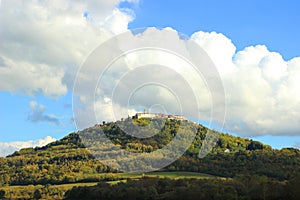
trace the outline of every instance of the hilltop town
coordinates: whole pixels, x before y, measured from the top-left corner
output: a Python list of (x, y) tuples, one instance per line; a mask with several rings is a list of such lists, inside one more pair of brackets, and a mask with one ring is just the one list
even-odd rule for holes
[(146, 118), (150, 119), (159, 118), (166, 118), (170, 120), (176, 120), (181, 121), (186, 120), (184, 116), (180, 115), (175, 115), (159, 113), (148, 113), (145, 108), (143, 113), (135, 113), (137, 114), (133, 116), (132, 119), (137, 119)]

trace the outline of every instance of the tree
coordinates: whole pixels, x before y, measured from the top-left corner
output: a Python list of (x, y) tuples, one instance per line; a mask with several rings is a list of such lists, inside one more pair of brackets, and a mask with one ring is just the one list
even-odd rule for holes
[(261, 149), (259, 150), (263, 149), (263, 144), (257, 141), (251, 141), (249, 145), (248, 145), (246, 149), (249, 150), (254, 150)]
[(5, 194), (6, 194), (5, 190), (0, 190), (0, 199), (5, 198)]
[(42, 197), (42, 193), (41, 189), (37, 189), (36, 191), (35, 189), (34, 195), (34, 199), (41, 199)]

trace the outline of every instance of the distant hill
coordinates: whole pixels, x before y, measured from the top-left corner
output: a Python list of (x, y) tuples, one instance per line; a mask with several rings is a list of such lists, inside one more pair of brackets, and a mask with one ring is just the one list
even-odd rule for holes
[[(102, 129), (115, 145), (132, 152), (143, 153), (151, 152), (161, 148), (173, 139), (180, 125), (180, 121), (167, 119), (162, 129), (155, 136), (148, 138), (138, 138), (128, 135), (120, 129), (120, 123), (127, 123), (122, 121), (106, 123), (85, 129), (76, 133), (72, 133), (60, 140), (49, 144), (43, 147), (29, 148), (22, 149), (5, 158), (0, 158), (0, 185), (56, 184), (61, 183), (89, 182), (112, 178), (110, 174), (118, 171), (104, 165), (92, 155), (82, 142), (80, 135), (90, 135), (92, 137)], [(197, 131), (195, 139), (184, 155), (173, 163), (161, 170), (170, 171), (187, 171), (198, 172), (225, 177), (237, 177), (247, 175), (253, 175), (264, 176), (280, 180), (288, 180), (300, 173), (300, 152), (298, 149), (286, 148), (279, 150), (274, 150), (269, 146), (257, 141), (252, 140), (221, 133), (214, 148), (207, 156), (202, 159), (198, 158), (198, 153), (206, 135), (209, 130), (205, 127), (188, 121), (184, 130), (188, 134), (192, 129)], [(144, 126), (150, 124), (154, 126), (161, 122), (158, 121), (154, 122), (149, 119), (136, 119), (132, 122), (139, 126)], [(132, 129), (133, 132), (137, 130)]]

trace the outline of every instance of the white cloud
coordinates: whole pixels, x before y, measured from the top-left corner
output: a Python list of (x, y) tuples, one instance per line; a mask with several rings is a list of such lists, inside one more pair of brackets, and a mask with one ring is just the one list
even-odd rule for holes
[[(196, 32), (191, 38), (206, 50), (219, 70), (225, 88), (227, 112), (225, 127), (227, 131), (232, 131), (244, 136), (273, 135), (300, 135), (300, 57), (285, 61), (278, 52), (271, 52), (265, 45), (260, 45), (247, 47), (243, 50), (236, 52), (236, 48), (230, 39), (220, 33)], [(155, 63), (164, 66), (169, 66), (171, 70), (177, 72), (188, 81), (188, 85), (197, 92), (202, 110), (200, 120), (208, 120), (211, 112), (210, 97), (205, 84), (197, 81), (197, 77), (188, 70), (189, 66), (184, 64), (181, 60), (168, 53), (148, 50), (150, 51), (139, 51), (127, 54), (124, 58), (113, 64), (106, 72), (100, 83), (101, 89), (97, 91), (100, 98), (96, 103), (96, 114), (99, 120), (109, 116), (111, 120), (113, 116), (113, 107), (117, 107), (123, 117), (127, 116), (127, 110), (136, 110), (138, 105), (149, 108), (154, 104), (168, 105), (168, 112), (178, 112), (176, 104), (172, 105), (175, 100), (170, 101), (169, 91), (164, 89), (154, 89), (144, 87), (144, 91), (136, 93), (135, 99), (136, 105), (132, 107), (128, 106), (130, 101), (128, 94), (147, 80), (154, 80), (170, 85), (186, 90), (179, 78), (160, 68), (156, 71)], [(152, 44), (163, 41), (176, 43), (178, 39), (177, 31), (173, 30), (174, 36), (166, 34), (167, 29), (161, 30), (150, 28), (142, 33), (132, 36), (134, 42), (143, 41), (148, 41)], [(199, 112), (194, 105), (185, 107), (187, 115), (193, 116), (193, 112)], [(136, 66), (152, 65), (151, 72), (146, 70), (137, 70)], [(85, 96), (85, 103), (90, 102), (89, 98)], [(109, 103), (105, 98), (113, 99)], [(174, 89), (175, 93), (179, 94), (179, 90)], [(112, 91), (114, 91), (114, 97), (112, 97)], [(94, 111), (93, 105), (90, 111)]]
[(67, 93), (67, 87), (61, 82), (64, 75), (63, 70), (58, 68), (51, 68), (50, 66), (43, 64), (35, 64), (24, 61), (13, 61), (8, 58), (4, 58), (4, 66), (0, 67), (0, 75), (1, 81), (0, 90), (7, 90), (14, 93), (18, 92), (32, 96), (40, 92), (49, 97), (56, 97)]
[[(47, 96), (56, 97), (64, 94), (73, 87), (74, 78), (78, 68), (95, 48), (104, 41), (116, 34), (127, 30), (128, 23), (134, 19), (134, 14), (129, 10), (121, 10), (116, 7), (118, 0), (87, 1), (71, 0), (62, 1), (58, 0), (50, 1), (26, 0), (9, 0), (1, 2), (0, 11), (0, 77), (1, 81), (0, 90), (34, 95), (40, 92)], [(209, 54), (220, 73), (225, 88), (227, 109), (226, 129), (244, 135), (251, 136), (267, 134), (280, 135), (300, 135), (300, 58), (295, 58), (287, 61), (277, 52), (272, 52), (264, 45), (251, 46), (237, 52), (235, 46), (230, 39), (220, 33), (213, 32), (209, 33), (200, 31), (193, 34), (190, 38), (198, 43)], [(181, 68), (180, 62), (169, 55), (156, 55), (147, 53), (149, 55), (133, 54), (129, 55), (106, 76), (107, 83), (114, 83), (126, 70), (131, 69), (138, 64), (152, 64), (148, 62), (154, 59), (159, 63), (173, 66), (173, 70), (182, 75), (189, 76), (189, 84), (199, 94), (203, 111), (201, 116), (207, 119), (209, 110), (211, 109), (209, 93), (205, 89), (205, 83), (194, 83), (197, 77)], [(153, 28), (149, 28), (141, 34), (131, 35), (137, 39), (144, 39), (155, 44), (159, 43), (164, 44), (174, 43), (178, 38), (176, 30), (168, 28), (159, 32)], [(108, 84), (103, 90), (97, 91), (104, 99), (98, 99), (96, 106), (98, 110), (103, 111), (102, 117), (112, 117), (111, 111), (107, 110), (110, 103), (110, 93), (113, 88)], [(85, 90), (88, 86), (83, 81), (80, 92), (82, 103), (90, 102), (91, 98), (86, 96)], [(140, 92), (139, 101), (141, 105), (150, 105), (150, 98)], [(168, 102), (169, 96), (162, 89), (157, 91), (152, 97), (158, 96)], [(93, 75), (95, 68), (85, 74), (80, 74), (87, 80), (94, 76), (94, 81), (99, 80)], [(122, 112), (128, 108), (122, 98), (116, 105)], [(165, 79), (179, 88), (174, 78), (170, 76)], [(136, 74), (135, 81), (147, 80), (147, 77)], [(167, 30), (173, 30), (174, 35), (170, 36), (163, 32)], [(82, 120), (88, 120), (89, 116), (82, 115)], [(94, 105), (89, 105), (89, 110), (94, 111)], [(154, 73), (147, 73), (148, 79)], [(181, 48), (180, 44), (173, 48)], [(136, 109), (130, 108), (130, 112)], [(128, 81), (129, 87), (132, 82)]]
[(50, 136), (45, 137), (45, 138), (37, 140), (22, 141), (6, 142), (0, 142), (0, 147), (1, 145), (0, 152), (0, 156), (3, 157), (4, 157), (13, 153), (18, 150), (22, 149), (20, 148), (37, 147), (41, 147), (49, 143), (56, 141), (56, 139)]
[[(229, 39), (222, 34), (198, 32), (193, 35), (194, 40), (207, 51), (220, 71), (226, 93), (227, 101), (227, 112), (225, 128), (230, 131), (236, 132), (241, 135), (248, 136), (252, 136), (269, 134), (274, 135), (300, 135), (300, 124), (299, 126), (300, 117), (300, 58), (295, 58), (286, 62), (279, 53), (269, 51), (266, 46), (261, 45), (246, 47), (244, 50), (234, 53), (235, 48)], [(224, 66), (226, 73), (222, 73)], [(234, 66), (229, 69), (225, 66)]]
[(232, 62), (232, 58), (235, 54), (236, 48), (230, 39), (223, 35), (224, 34), (213, 32), (210, 33), (206, 32), (200, 31), (192, 34), (191, 39), (198, 43), (209, 55), (213, 61), (217, 68), (220, 74), (224, 74), (230, 72), (228, 71), (232, 71), (235, 67)]
[[(133, 14), (134, 13), (128, 12), (124, 13), (125, 10), (122, 11), (116, 8), (115, 8), (112, 13), (112, 14), (107, 17), (106, 17), (105, 21), (101, 24), (102, 27), (108, 30), (111, 30), (113, 33), (118, 34), (124, 32), (124, 30), (127, 30), (128, 22), (133, 20), (134, 15)], [(132, 15), (129, 15), (127, 14), (131, 14)]]
[[(108, 57), (103, 51), (95, 52), (95, 57), (89, 58), (88, 63), (82, 70), (78, 77), (74, 95), (79, 97), (80, 102), (75, 103), (75, 120), (79, 129), (93, 125), (98, 122), (92, 119), (95, 112), (99, 123), (106, 121), (117, 120), (123, 117), (132, 116), (137, 110), (141, 111), (141, 108), (150, 108), (155, 105), (159, 105), (168, 113), (179, 114), (183, 114), (190, 117), (196, 118), (200, 111), (203, 118), (209, 120), (211, 108), (210, 95), (203, 80), (191, 64), (174, 53), (161, 50), (149, 48), (128, 53), (122, 56), (112, 64), (101, 75), (102, 68), (99, 67), (107, 65), (103, 63), (99, 63), (100, 59)], [(147, 30), (135, 35), (128, 33), (125, 41), (122, 41), (117, 39), (112, 41), (119, 41), (116, 45), (108, 45), (113, 48), (108, 54), (114, 55), (114, 51), (121, 50), (121, 52), (127, 52), (126, 48), (131, 47), (132, 44), (137, 45), (145, 45), (145, 41), (150, 46), (155, 46), (158, 44), (168, 45), (177, 50), (184, 51), (184, 54), (188, 55), (188, 51), (185, 47), (185, 41), (179, 40), (179, 35), (175, 30), (168, 28), (160, 30), (155, 28), (148, 28)], [(96, 100), (94, 96), (95, 86), (99, 79), (98, 86), (96, 93)], [(199, 102), (199, 111), (197, 104)]]
[(259, 64), (259, 65), (262, 69), (262, 72), (265, 78), (270, 81), (279, 81), (287, 75), (287, 63), (283, 60), (282, 56), (278, 53), (271, 52), (268, 56), (267, 56), (263, 58)]
[[(133, 19), (129, 12), (121, 12), (117, 7), (119, 0), (85, 1), (75, 0), (57, 0), (49, 1), (27, 0), (3, 0), (0, 9), (0, 62), (0, 78), (2, 81), (0, 89), (16, 93), (31, 95), (42, 93), (47, 96), (56, 97), (66, 94), (67, 90), (72, 88), (74, 76), (78, 68), (91, 51), (98, 45), (113, 35), (127, 30), (128, 22)], [(87, 17), (84, 16), (84, 12), (89, 13)]]

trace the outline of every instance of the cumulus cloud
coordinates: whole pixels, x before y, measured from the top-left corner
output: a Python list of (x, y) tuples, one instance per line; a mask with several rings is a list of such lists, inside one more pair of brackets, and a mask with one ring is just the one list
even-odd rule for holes
[[(236, 48), (230, 39), (220, 33), (208, 33), (200, 31), (193, 34), (191, 39), (200, 45), (209, 55), (219, 71), (224, 86), (226, 97), (226, 114), (225, 129), (243, 136), (274, 135), (299, 135), (300, 131), (299, 121), (300, 117), (300, 58), (295, 58), (288, 61), (284, 60), (279, 52), (272, 52), (264, 45), (250, 46), (236, 53)], [(114, 115), (118, 119), (137, 111), (138, 106), (149, 108), (154, 104), (166, 105), (169, 113), (179, 112), (174, 99), (170, 100), (169, 89), (144, 87), (144, 91), (133, 88), (140, 86), (147, 80), (153, 80), (162, 83), (166, 86), (171, 85), (176, 88), (185, 90), (190, 87), (199, 97), (198, 105), (190, 105), (184, 108), (189, 112), (183, 113), (195, 117), (194, 112), (201, 113), (199, 120), (209, 121), (212, 109), (210, 92), (205, 84), (205, 80), (199, 81), (199, 77), (193, 77), (194, 73), (188, 70), (189, 66), (173, 55), (168, 53), (148, 50), (128, 53), (110, 66), (102, 76), (96, 91), (96, 98), (86, 95), (89, 82), (99, 81), (100, 73), (91, 75), (91, 71), (96, 72), (96, 70), (87, 71), (80, 79), (82, 83), (87, 79), (87, 85), (82, 84), (80, 101), (89, 107), (89, 113), (96, 113), (100, 122), (107, 117), (112, 120)], [(180, 39), (176, 31), (169, 28), (161, 30), (149, 28), (143, 32), (132, 36), (132, 42), (147, 41), (153, 46), (157, 42), (172, 43), (176, 44)], [(164, 71), (162, 67), (156, 68), (155, 63), (165, 66), (169, 66), (171, 70), (177, 72), (180, 77), (176, 77), (170, 72)], [(137, 71), (136, 66), (151, 66), (152, 71)], [(94, 121), (87, 115), (83, 115), (82, 121)], [(181, 77), (188, 81), (187, 86), (182, 85)], [(132, 100), (136, 101), (134, 106), (129, 106)], [(113, 110), (118, 107), (119, 113)], [(122, 44), (116, 47), (122, 49)], [(89, 105), (95, 100), (95, 105)], [(174, 34), (169, 35), (170, 29)], [(92, 124), (82, 123), (83, 126)], [(190, 92), (189, 98), (194, 93)], [(188, 41), (180, 41), (184, 44)], [(194, 109), (200, 106), (200, 109)], [(184, 45), (180, 47), (186, 48)], [(179, 93), (178, 89), (175, 93)]]
[(76, 0), (66, 0), (62, 1), (58, 0), (48, 1), (26, 0), (3, 0), (0, 9), (0, 59), (0, 78), (2, 82), (0, 86), (0, 90), (2, 90), (29, 95), (34, 95), (40, 93), (55, 98), (64, 94), (72, 88), (74, 77), (78, 68), (91, 51), (98, 45), (113, 35), (127, 30), (128, 22), (132, 20), (134, 16), (127, 12), (123, 12), (117, 8), (119, 0), (86, 1)]
[(40, 147), (48, 144), (49, 143), (56, 141), (56, 139), (50, 136), (48, 136), (42, 139), (25, 141), (4, 142), (0, 142), (0, 147), (1, 145), (0, 152), (0, 156), (3, 157), (4, 157), (11, 154), (16, 151), (22, 149), (20, 148), (36, 147)]
[[(245, 136), (253, 136), (269, 134), (272, 135), (300, 135), (300, 127), (299, 123), (300, 117), (300, 57), (285, 61), (278, 52), (272, 52), (264, 45), (250, 46), (238, 52), (235, 52), (235, 47), (231, 40), (220, 33), (218, 34), (214, 32), (209, 33), (197, 32), (191, 37), (201, 46), (206, 50), (213, 60), (220, 72), (226, 92), (227, 113), (225, 127), (227, 130), (232, 131)], [(227, 73), (223, 73), (223, 67), (225, 72)]]
[[(47, 96), (56, 97), (65, 94), (73, 88), (74, 79), (78, 68), (95, 48), (100, 44), (116, 34), (126, 31), (129, 22), (134, 19), (134, 13), (127, 9), (120, 9), (115, 6), (121, 1), (115, 0), (89, 1), (57, 0), (49, 1), (27, 0), (3, 0), (0, 9), (0, 77), (1, 81), (0, 90), (15, 92), (31, 95), (42, 93)], [(289, 60), (284, 60), (279, 52), (272, 52), (264, 45), (249, 46), (237, 52), (235, 46), (231, 40), (221, 33), (200, 31), (192, 34), (191, 39), (200, 45), (208, 54), (215, 64), (219, 72), (225, 88), (227, 112), (225, 126), (227, 130), (246, 136), (269, 135), (300, 135), (300, 57)], [(135, 69), (135, 65), (151, 65), (155, 61), (164, 65), (171, 66), (172, 70), (189, 80), (190, 90), (199, 94), (200, 109), (195, 111), (201, 113), (201, 120), (209, 120), (211, 109), (211, 97), (204, 81), (197, 82), (198, 78), (185, 67), (189, 67), (181, 62), (172, 55), (163, 53), (150, 52), (146, 55), (140, 52), (127, 54), (105, 75), (102, 89), (96, 88), (97, 99), (86, 94), (89, 81), (98, 81), (99, 74), (95, 73), (96, 65), (89, 71), (80, 75), (81, 85), (79, 92), (78, 101), (86, 107), (91, 113), (96, 112), (100, 121), (113, 119), (113, 112), (110, 108), (113, 103), (123, 114), (136, 112), (138, 108), (127, 106), (135, 100), (142, 107), (150, 107), (160, 101), (161, 106), (168, 105), (169, 112), (177, 112), (176, 104), (169, 104), (171, 95), (170, 90), (163, 88), (157, 89), (149, 88), (143, 92), (138, 92), (132, 101), (124, 101), (124, 96), (133, 83), (150, 79), (154, 75), (162, 80), (166, 80), (176, 88), (183, 88), (178, 83), (178, 77), (169, 73), (149, 73), (136, 74), (134, 79), (127, 79), (126, 83), (118, 88), (113, 87), (126, 71)], [(169, 43), (180, 44), (175, 48), (181, 48), (187, 41), (175, 42), (180, 40), (176, 30), (171, 29), (159, 30), (150, 28), (139, 34), (132, 34), (132, 39), (138, 42), (144, 40), (154, 43), (169, 44)], [(46, 115), (43, 107), (33, 104), (34, 109), (29, 119), (33, 121), (41, 120), (56, 123), (55, 116)], [(84, 122), (90, 120), (89, 115), (82, 114), (80, 118), (83, 126), (92, 125)], [(113, 99), (110, 94), (115, 88), (120, 92), (119, 98)], [(166, 30), (173, 31), (173, 35), (166, 34)], [(95, 99), (95, 105), (88, 104)], [(195, 107), (191, 106), (190, 111)], [(105, 59), (105, 55), (100, 59)]]
[(21, 61), (17, 62), (9, 59), (10, 58), (3, 58), (4, 61), (2, 67), (0, 67), (0, 76), (2, 83), (0, 87), (0, 90), (7, 90), (11, 92), (17, 92), (24, 93), (28, 95), (32, 96), (40, 92), (49, 97), (56, 97), (65, 94), (67, 91), (67, 87), (62, 83), (62, 79), (64, 75), (63, 69), (53, 69), (47, 65), (43, 64), (38, 64), (34, 65), (25, 61)]
[(30, 114), (29, 114), (27, 119), (31, 122), (35, 123), (40, 122), (46, 122), (54, 124), (58, 126), (61, 125), (61, 124), (58, 118), (54, 115), (49, 115), (45, 114), (46, 110), (46, 108), (42, 105), (37, 105), (39, 104), (35, 101), (30, 101), (30, 106), (31, 110)]
[[(143, 110), (145, 108), (149, 109), (155, 105), (167, 113), (180, 114), (184, 115), (188, 117), (198, 118), (198, 114), (201, 113), (203, 118), (209, 120), (211, 109), (210, 95), (205, 82), (200, 75), (190, 63), (183, 59), (174, 52), (157, 49), (161, 44), (168, 48), (189, 56), (190, 49), (186, 49), (186, 41), (180, 40), (180, 35), (174, 30), (170, 28), (161, 29), (149, 28), (137, 34), (127, 33), (121, 36), (123, 40), (119, 38), (110, 41), (115, 44), (107, 44), (110, 51), (98, 49), (94, 52), (83, 67), (77, 77), (77, 82), (74, 88), (75, 104), (75, 120), (79, 129), (98, 123), (93, 119), (94, 112), (99, 122), (117, 120), (123, 117), (132, 116), (135, 112)], [(111, 61), (110, 56), (118, 55), (122, 55), (104, 70), (107, 61)], [(131, 48), (140, 48), (140, 45), (154, 48), (144, 49), (121, 54)], [(198, 57), (203, 57), (200, 51)]]
[(195, 33), (191, 36), (191, 39), (199, 44), (209, 55), (213, 61), (221, 75), (225, 74), (233, 70), (234, 70), (235, 66), (232, 62), (232, 58), (235, 54), (236, 48), (230, 39), (220, 33), (212, 32), (211, 33), (207, 32), (200, 31)]

